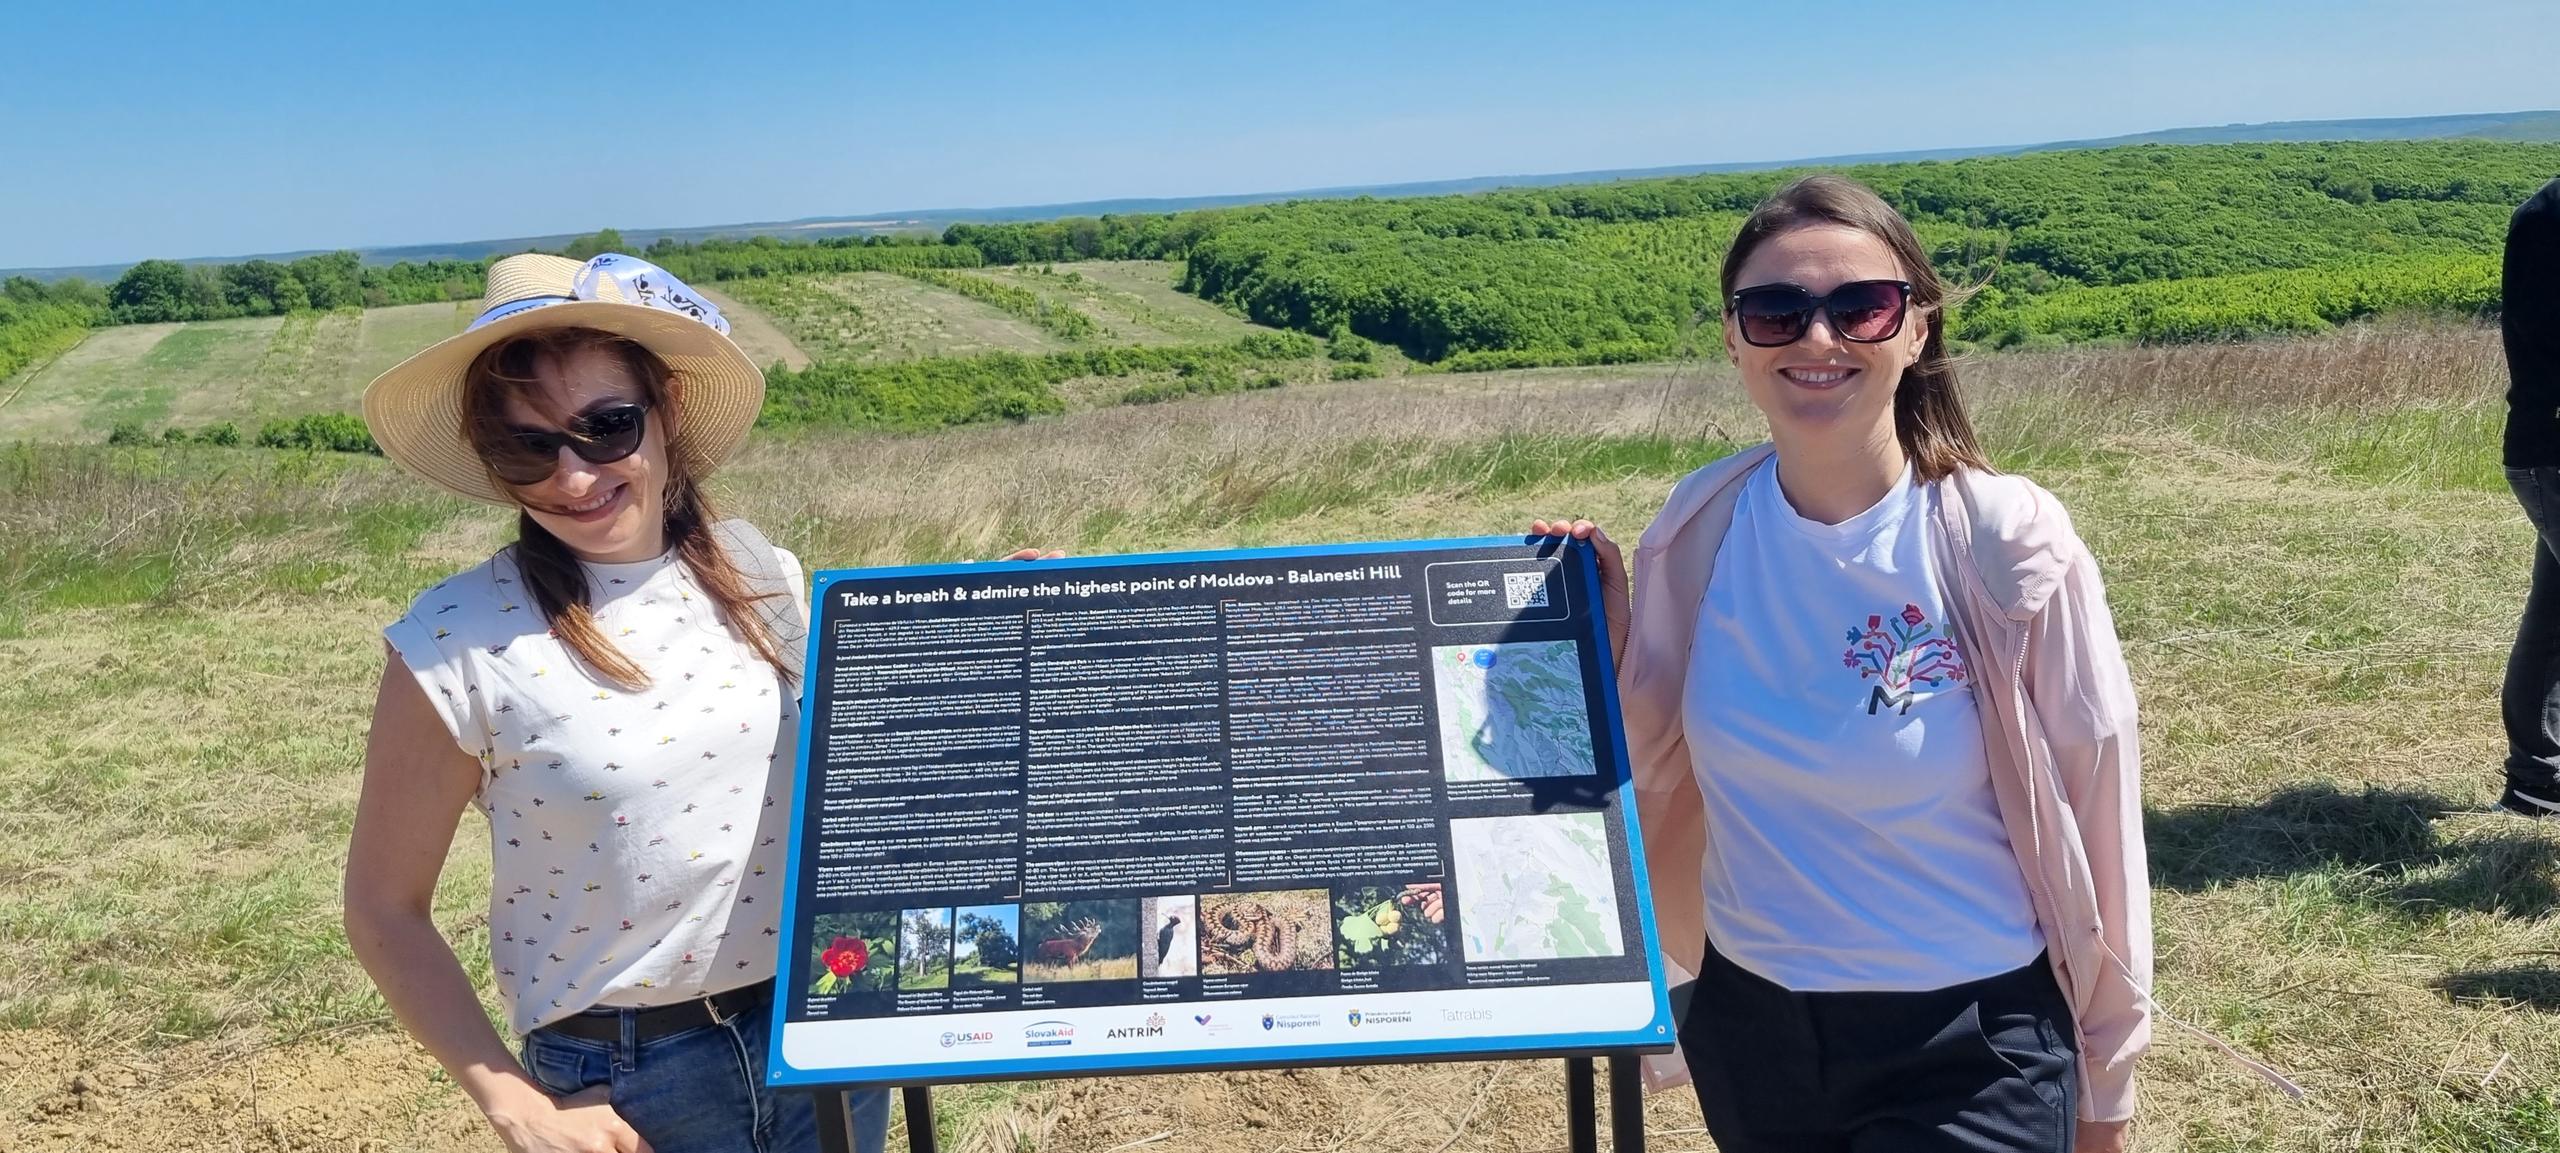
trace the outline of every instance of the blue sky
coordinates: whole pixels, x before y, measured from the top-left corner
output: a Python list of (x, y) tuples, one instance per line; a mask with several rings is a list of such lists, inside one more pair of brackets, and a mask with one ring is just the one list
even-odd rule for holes
[(12, 4), (0, 44), (0, 268), (795, 218), (886, 210), (1265, 191), (1399, 181), (2041, 141), (2236, 121), (2418, 115), (2560, 107), (2560, 20), (2547, 0), (2152, 0), (2146, 3), (1394, 3), (775, 4)]

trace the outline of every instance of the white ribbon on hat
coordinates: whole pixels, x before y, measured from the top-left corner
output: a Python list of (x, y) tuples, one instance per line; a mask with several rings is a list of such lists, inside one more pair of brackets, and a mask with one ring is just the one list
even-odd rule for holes
[(561, 303), (605, 300), (599, 289), (608, 281), (618, 287), (621, 299), (615, 301), (671, 312), (705, 324), (725, 336), (731, 327), (719, 310), (678, 278), (648, 261), (618, 253), (605, 253), (588, 260), (573, 277), (572, 295), (529, 297), (486, 310), (467, 327), (466, 332), (522, 312)]

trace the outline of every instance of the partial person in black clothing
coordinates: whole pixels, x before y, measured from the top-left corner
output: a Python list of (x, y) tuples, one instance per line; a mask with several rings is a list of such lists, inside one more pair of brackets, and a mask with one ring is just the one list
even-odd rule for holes
[(2510, 377), (2509, 404), (2503, 455), (2507, 478), (2538, 535), (2530, 589), (2505, 676), (2501, 707), (2508, 741), (2502, 806), (2532, 816), (2560, 815), (2560, 180), (2554, 180), (2522, 205), (2512, 217), (2503, 263), (2501, 328)]

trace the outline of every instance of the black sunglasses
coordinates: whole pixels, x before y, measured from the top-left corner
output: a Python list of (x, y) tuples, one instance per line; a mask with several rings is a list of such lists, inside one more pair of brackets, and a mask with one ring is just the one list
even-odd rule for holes
[(1913, 287), (1900, 280), (1866, 280), (1840, 284), (1829, 293), (1819, 296), (1791, 283), (1764, 285), (1739, 290), (1730, 297), (1729, 309), (1745, 342), (1756, 347), (1782, 347), (1801, 339), (1809, 329), (1815, 311), (1823, 312), (1835, 334), (1845, 341), (1875, 344), (1896, 337), (1903, 327)]
[(599, 408), (572, 418), (568, 431), (515, 430), (484, 454), (489, 467), (501, 480), (514, 485), (533, 485), (546, 480), (556, 472), (561, 448), (566, 447), (587, 463), (602, 465), (624, 460), (637, 451), (645, 438), (647, 405), (630, 403)]

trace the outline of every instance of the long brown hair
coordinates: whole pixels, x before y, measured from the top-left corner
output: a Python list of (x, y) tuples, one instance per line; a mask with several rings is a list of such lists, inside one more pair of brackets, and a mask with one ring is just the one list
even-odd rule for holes
[[(681, 377), (662, 360), (637, 342), (599, 330), (574, 327), (544, 330), (504, 341), (482, 352), (466, 370), (463, 396), (465, 433), (485, 460), (512, 430), (505, 411), (512, 397), (558, 424), (566, 420), (539, 385), (539, 368), (584, 350), (596, 350), (617, 357), (640, 386), (645, 401), (664, 429), (679, 415)], [(790, 686), (788, 667), (775, 636), (755, 609), (757, 602), (780, 593), (757, 593), (711, 530), (718, 517), (700, 486), (696, 463), (670, 443), (664, 510), (666, 540), (716, 607), (718, 616)], [(588, 574), (574, 553), (530, 515), (520, 510), (515, 562), (547, 623), (564, 645), (603, 679), (632, 692), (648, 687), (651, 678), (634, 660), (605, 637), (590, 608)]]
[(1945, 350), (1945, 310), (1969, 292), (1952, 289), (1934, 268), (1910, 223), (1895, 209), (1867, 186), (1838, 175), (1816, 174), (1796, 179), (1759, 204), (1746, 220), (1729, 249), (1721, 272), (1722, 299), (1731, 300), (1740, 269), (1761, 244), (1776, 236), (1807, 226), (1834, 225), (1864, 232), (1882, 241), (1895, 255), (1913, 289), (1914, 321), (1928, 326), (1919, 359), (1903, 374), (1893, 402), (1897, 438), (1921, 482), (1939, 480), (1963, 468), (1992, 471), (1961, 401), (1954, 363)]

